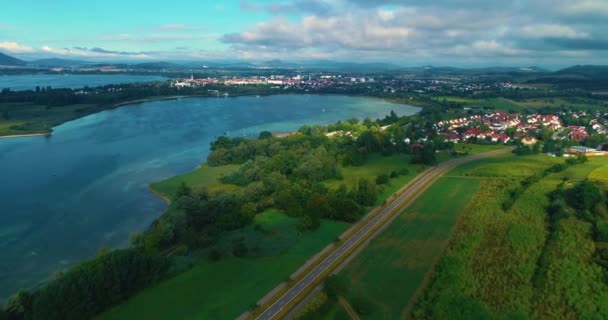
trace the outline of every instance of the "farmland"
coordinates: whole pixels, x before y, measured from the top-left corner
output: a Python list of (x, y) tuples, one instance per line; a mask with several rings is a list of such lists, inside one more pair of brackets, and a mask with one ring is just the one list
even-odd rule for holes
[[(572, 166), (562, 172), (551, 174), (530, 186), (505, 213), (501, 207), (501, 202), (522, 177), (529, 173), (547, 168), (559, 160), (538, 156), (498, 160), (478, 166), (465, 166), (454, 173), (465, 173), (471, 176), (492, 177), (482, 181), (480, 190), (459, 222), (449, 249), (433, 275), (433, 280), (410, 316), (420, 319), (463, 319), (467, 318), (494, 319), (500, 315), (506, 318), (524, 318), (553, 319), (558, 316), (568, 319), (587, 318), (606, 314), (607, 285), (602, 280), (603, 271), (594, 261), (596, 245), (591, 237), (590, 224), (568, 209), (568, 214), (560, 219), (546, 217), (550, 201), (547, 195), (567, 181), (566, 187), (570, 187), (586, 178), (593, 172), (608, 165), (608, 161), (602, 158), (594, 159), (584, 164)], [(581, 292), (594, 292), (593, 298), (570, 300)]]
[(373, 305), (372, 312), (364, 318), (369, 319), (395, 319), (400, 317), (406, 305), (423, 281), (427, 272), (441, 254), (459, 213), (465, 208), (472, 195), (476, 193), (479, 186), (479, 180), (452, 178), (441, 178), (410, 207), (403, 213), (379, 236), (373, 240), (367, 248), (345, 268), (341, 275), (347, 278), (350, 286), (347, 296), (353, 305), (358, 299), (366, 299)]
[[(565, 315), (566, 319), (590, 318), (592, 314), (607, 314), (608, 287), (603, 278), (607, 270), (601, 267), (601, 254), (606, 246), (594, 227), (606, 225), (605, 203), (593, 210), (595, 218), (591, 220), (579, 215), (571, 208), (566, 209), (567, 215), (561, 218), (549, 218), (547, 209), (555, 204), (548, 195), (558, 188), (574, 189), (587, 178), (602, 185), (608, 178), (608, 158), (594, 158), (583, 164), (568, 165), (563, 171), (548, 174), (527, 188), (507, 211), (503, 210), (503, 203), (523, 180), (542, 171), (564, 163), (564, 159), (541, 156), (508, 156), (462, 165), (443, 177), (400, 216), (347, 266), (338, 276), (347, 286), (343, 294), (364, 319), (391, 319), (409, 317), (417, 319), (497, 319), (527, 318), (552, 319)], [(343, 313), (342, 306), (331, 299), (314, 312), (309, 313), (304, 319), (332, 319), (334, 315)], [(568, 299), (582, 292), (593, 292), (593, 296), (570, 304)]]

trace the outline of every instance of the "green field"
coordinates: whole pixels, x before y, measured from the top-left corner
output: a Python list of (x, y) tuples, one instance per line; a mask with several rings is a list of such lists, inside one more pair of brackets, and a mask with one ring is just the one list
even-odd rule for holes
[(5, 135), (40, 133), (47, 133), (51, 131), (51, 128), (67, 121), (82, 117), (86, 115), (98, 112), (104, 109), (93, 105), (80, 104), (49, 108), (45, 106), (26, 103), (0, 103), (0, 136)]
[(444, 101), (463, 104), (463, 106), (470, 107), (476, 106), (479, 107), (491, 107), (498, 111), (510, 111), (519, 112), (529, 108), (533, 109), (546, 108), (570, 108), (582, 110), (587, 110), (602, 109), (608, 106), (607, 102), (599, 100), (581, 97), (561, 98), (557, 97), (553, 98), (540, 98), (516, 100), (503, 98), (483, 99), (466, 98), (447, 96), (433, 97), (437, 101)]
[(502, 150), (509, 148), (509, 146), (503, 145), (498, 145), (488, 144), (484, 145), (480, 144), (472, 144), (460, 143), (453, 146), (456, 152), (463, 153), (467, 153), (471, 155), (495, 151)]
[(212, 191), (220, 191), (218, 190), (232, 191), (239, 188), (237, 186), (224, 184), (218, 180), (223, 176), (228, 175), (236, 170), (240, 166), (236, 165), (229, 165), (218, 167), (211, 167), (205, 164), (191, 172), (170, 178), (157, 183), (151, 184), (150, 188), (154, 191), (168, 198), (173, 198), (178, 187), (182, 182), (194, 189), (197, 189), (205, 187)]
[(423, 281), (429, 270), (443, 251), (458, 215), (465, 207), (479, 186), (479, 180), (464, 178), (441, 178), (410, 207), (403, 212), (391, 225), (369, 244), (341, 273), (347, 278), (350, 285), (348, 298), (363, 297), (373, 303), (373, 312), (363, 318), (367, 319), (401, 319), (405, 307)]
[[(273, 211), (256, 216), (256, 223), (259, 227), (251, 226), (227, 237), (246, 236), (248, 246), (259, 246), (265, 248), (267, 256), (242, 258), (226, 257), (217, 262), (203, 261), (197, 264), (191, 269), (152, 288), (145, 290), (124, 304), (109, 311), (97, 318), (105, 320), (116, 319), (233, 319), (254, 306), (256, 302), (277, 285), (285, 280), (309, 258), (334, 240), (347, 229), (348, 225), (340, 222), (324, 221), (318, 230), (302, 234), (298, 233), (295, 228), (297, 220)], [(274, 252), (268, 252), (267, 243), (274, 243)]]

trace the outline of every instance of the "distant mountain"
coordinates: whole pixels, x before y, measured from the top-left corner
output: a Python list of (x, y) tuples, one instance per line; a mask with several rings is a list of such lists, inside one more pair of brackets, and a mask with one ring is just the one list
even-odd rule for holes
[(416, 75), (433, 76), (446, 75), (444, 76), (455, 75), (471, 75), (475, 76), (488, 75), (521, 75), (542, 73), (546, 73), (546, 70), (534, 66), (526, 67), (491, 67), (469, 68), (447, 67), (424, 66), (420, 67), (413, 67), (403, 68), (403, 71), (411, 73)]
[(186, 66), (175, 63), (161, 61), (159, 62), (148, 62), (135, 64), (130, 66), (130, 68), (139, 69), (150, 70), (171, 69), (184, 69), (188, 67)]
[(26, 62), (16, 58), (0, 53), (0, 66), (23, 66), (27, 63)]
[(542, 75), (538, 77), (529, 80), (528, 83), (535, 83), (552, 84), (564, 88), (572, 88), (592, 90), (608, 90), (608, 66), (581, 65), (577, 65), (554, 72)]
[(608, 78), (608, 66), (596, 65), (577, 65), (575, 66), (569, 67), (558, 71), (554, 74), (563, 75), (577, 75), (590, 77), (595, 78), (599, 77), (600, 78)]
[(339, 62), (327, 60), (318, 60), (294, 62), (289, 62), (278, 60), (272, 60), (256, 63), (250, 63), (253, 67), (275, 69), (300, 69), (326, 71), (355, 71), (364, 72), (397, 70), (403, 67), (388, 63), (366, 63), (344, 62)]
[(77, 67), (82, 66), (89, 65), (93, 64), (93, 62), (78, 60), (72, 60), (56, 58), (51, 58), (47, 59), (41, 59), (32, 61), (27, 64), (42, 67)]

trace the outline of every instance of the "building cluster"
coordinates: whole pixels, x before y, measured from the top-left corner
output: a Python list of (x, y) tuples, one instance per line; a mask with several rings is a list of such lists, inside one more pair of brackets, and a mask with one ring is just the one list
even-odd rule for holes
[(486, 114), (440, 121), (435, 124), (435, 128), (439, 134), (444, 134), (447, 141), (456, 142), (469, 141), (473, 139), (507, 143), (514, 139), (530, 141), (537, 132), (543, 127), (555, 132), (563, 128), (559, 115), (542, 115), (538, 114), (526, 115), (516, 113), (495, 112)]

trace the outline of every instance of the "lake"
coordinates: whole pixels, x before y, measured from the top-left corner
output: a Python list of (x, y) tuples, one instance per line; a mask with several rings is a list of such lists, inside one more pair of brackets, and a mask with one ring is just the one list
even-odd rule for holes
[(69, 266), (78, 261), (93, 256), (101, 246), (118, 247), (127, 245), (129, 235), (135, 231), (144, 229), (164, 211), (166, 205), (146, 189), (150, 183), (193, 170), (207, 158), (210, 143), (217, 137), (225, 133), (231, 136), (256, 136), (261, 130), (280, 131), (294, 131), (304, 124), (325, 124), (351, 118), (383, 117), (393, 110), (400, 115), (409, 115), (420, 111), (416, 107), (392, 104), (378, 99), (332, 95), (276, 95), (264, 97), (212, 98), (190, 98), (150, 102), (122, 107), (88, 116), (56, 127), (51, 137), (0, 139), (0, 253), (0, 297), (5, 298), (19, 288), (37, 285), (56, 271)]
[(35, 89), (36, 86), (45, 87), (50, 86), (53, 88), (82, 88), (86, 86), (93, 87), (111, 84), (123, 84), (143, 82), (164, 81), (168, 78), (157, 76), (125, 75), (110, 74), (88, 75), (60, 74), (52, 74), (48, 75), (26, 75), (0, 76), (0, 90), (6, 88), (17, 91)]

